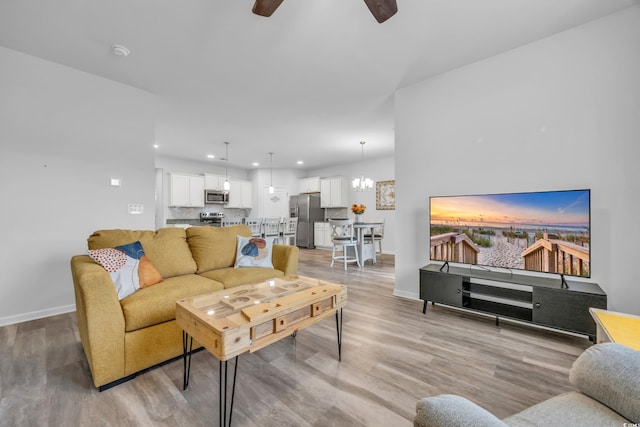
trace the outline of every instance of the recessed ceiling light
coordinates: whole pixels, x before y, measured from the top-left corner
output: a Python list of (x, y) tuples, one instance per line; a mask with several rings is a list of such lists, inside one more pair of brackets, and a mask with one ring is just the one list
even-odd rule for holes
[(259, 163), (258, 162), (254, 162), (253, 161), (252, 166), (259, 166)]
[(113, 45), (112, 46), (112, 50), (114, 54), (121, 57), (125, 57), (129, 55), (130, 53), (129, 49), (121, 45), (115, 44)]
[(207, 158), (208, 158), (212, 159), (216, 157), (212, 154), (207, 154)]
[(298, 163), (296, 164), (301, 165), (305, 163), (301, 160), (300, 160), (296, 162)]
[(153, 147), (155, 148), (159, 148), (159, 145), (158, 144), (154, 144)]

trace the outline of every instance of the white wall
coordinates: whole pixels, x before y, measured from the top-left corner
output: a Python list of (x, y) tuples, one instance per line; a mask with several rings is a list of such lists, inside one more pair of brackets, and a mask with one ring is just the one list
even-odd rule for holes
[[(274, 187), (280, 191), (287, 191), (287, 196), (298, 194), (298, 181), (300, 177), (307, 176), (303, 170), (295, 169), (273, 169), (272, 175), (270, 169), (263, 168), (250, 171), (249, 175), (253, 184), (253, 215), (260, 217), (264, 216), (264, 199), (263, 201), (264, 190), (268, 188), (272, 181)], [(273, 180), (270, 179), (273, 176)], [(286, 213), (288, 214), (288, 208)]]
[[(96, 229), (117, 228), (154, 228), (154, 172), (153, 157), (154, 127), (151, 96), (145, 92), (40, 59), (0, 47), (0, 189), (0, 222), (4, 228), (0, 262), (0, 325), (12, 323), (75, 309), (69, 262), (72, 255), (86, 253), (88, 236)], [(140, 216), (127, 214), (127, 204), (144, 204), (144, 213)], [(109, 187), (111, 177), (121, 178), (120, 188)]]
[(592, 235), (591, 276), (609, 295), (609, 309), (640, 314), (640, 279), (637, 259), (640, 252), (640, 240), (637, 228), (640, 205), (640, 173), (638, 169), (640, 126), (640, 6), (630, 9), (466, 67), (430, 79), (396, 92), (396, 161), (398, 234), (403, 236), (403, 244), (397, 248), (395, 294), (418, 298), (418, 268), (428, 262), (428, 196), (435, 195), (591, 188)]
[[(394, 157), (381, 158), (355, 162), (350, 164), (337, 165), (325, 168), (310, 170), (306, 176), (319, 176), (323, 177), (340, 176), (344, 176), (351, 182), (352, 179), (358, 177), (363, 173), (367, 177), (372, 178), (375, 182), (393, 180), (395, 179), (395, 166)], [(367, 206), (363, 219), (385, 219), (385, 236), (382, 244), (384, 253), (394, 254), (396, 251), (397, 232), (396, 215), (396, 210), (376, 210), (376, 192), (374, 183), (374, 189), (370, 191), (358, 192), (350, 188), (349, 200), (351, 204), (355, 203)]]
[[(200, 162), (176, 158), (168, 157), (156, 154), (155, 159), (155, 167), (164, 169), (165, 173), (178, 172), (193, 174), (204, 174), (225, 175), (225, 166), (223, 161), (215, 160), (208, 162), (204, 161)], [(227, 168), (229, 179), (248, 180), (248, 174), (246, 170), (233, 168)]]

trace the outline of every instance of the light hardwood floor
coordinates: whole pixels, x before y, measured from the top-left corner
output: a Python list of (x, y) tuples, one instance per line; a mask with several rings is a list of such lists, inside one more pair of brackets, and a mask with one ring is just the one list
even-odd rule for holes
[[(415, 411), (415, 403), (421, 397), (445, 393), (460, 394), (481, 405), (499, 417), (505, 417), (543, 400), (571, 389), (568, 373), (572, 363), (590, 343), (587, 339), (503, 322), (497, 327), (493, 319), (430, 305), (426, 316), (421, 313), (422, 303), (392, 296), (394, 277), (394, 256), (386, 255), (373, 267), (369, 261), (363, 270), (351, 265), (346, 273), (340, 265), (329, 269), (330, 251), (301, 250), (300, 273), (347, 285), (349, 300), (344, 310), (342, 361), (338, 362), (335, 321), (328, 319), (255, 353), (240, 355), (233, 424), (237, 426), (411, 426)], [(182, 361), (175, 361), (101, 393), (94, 388), (77, 333), (75, 312), (0, 328), (0, 426), (203, 426), (218, 425), (218, 361), (204, 350), (193, 355), (189, 390), (182, 392)]]

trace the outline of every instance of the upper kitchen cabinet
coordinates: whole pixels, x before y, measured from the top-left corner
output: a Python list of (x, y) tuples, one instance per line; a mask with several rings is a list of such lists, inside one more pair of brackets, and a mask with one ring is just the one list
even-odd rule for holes
[(225, 176), (219, 175), (205, 174), (205, 189), (210, 190), (218, 190), (223, 191), (224, 182), (226, 178)]
[(252, 182), (248, 181), (243, 181), (229, 179), (230, 186), (229, 195), (229, 200), (227, 205), (224, 206), (227, 208), (252, 208)]
[(349, 207), (349, 191), (347, 178), (341, 177), (332, 177), (330, 178), (325, 178), (320, 180), (321, 194), (321, 208), (328, 208)]
[(312, 193), (317, 193), (321, 192), (320, 177), (310, 177), (306, 178), (299, 179), (299, 194)]
[(169, 206), (176, 207), (204, 207), (204, 194), (205, 180), (203, 175), (194, 175), (175, 173), (170, 173), (170, 201)]

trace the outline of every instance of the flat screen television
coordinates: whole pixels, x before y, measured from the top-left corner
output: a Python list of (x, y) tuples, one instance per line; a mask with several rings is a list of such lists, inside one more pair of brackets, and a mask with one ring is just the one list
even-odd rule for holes
[(430, 224), (430, 260), (452, 262), (489, 267), (524, 270), (584, 277), (591, 277), (590, 258), (590, 189), (575, 190), (451, 196), (433, 196), (429, 198)]

